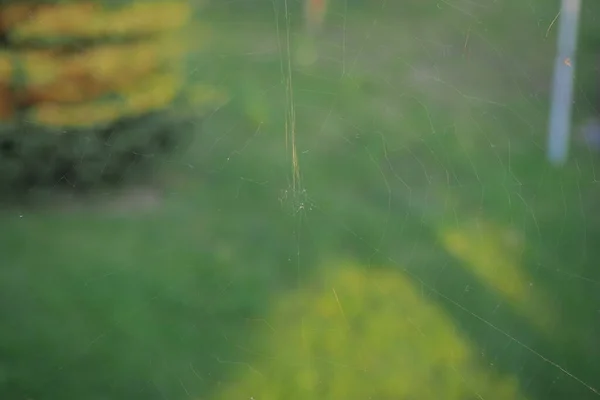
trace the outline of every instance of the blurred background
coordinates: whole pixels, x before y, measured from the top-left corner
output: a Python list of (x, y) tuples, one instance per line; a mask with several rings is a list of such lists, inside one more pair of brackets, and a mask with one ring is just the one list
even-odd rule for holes
[(564, 61), (576, 71), (570, 160), (560, 169), (546, 161), (547, 132), (560, 7), (559, 0), (243, 0), (1, 1), (0, 10), (0, 398), (9, 400), (192, 399), (316, 400), (501, 399), (591, 399), (600, 398), (600, 153), (581, 127), (600, 114), (600, 2), (583, 0), (576, 59)]

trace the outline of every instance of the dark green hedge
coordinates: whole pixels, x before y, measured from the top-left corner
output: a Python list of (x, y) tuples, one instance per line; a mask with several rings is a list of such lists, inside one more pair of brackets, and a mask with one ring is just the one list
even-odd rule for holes
[(26, 121), (0, 126), (0, 186), (2, 190), (13, 190), (22, 191), (36, 186), (51, 187), (61, 186), (74, 187), (84, 190), (92, 186), (121, 183), (131, 177), (138, 177), (148, 172), (163, 159), (179, 147), (185, 147), (197, 125), (190, 117), (183, 114), (176, 115), (168, 109), (139, 116), (124, 118), (112, 124), (102, 127), (65, 130), (30, 124)]

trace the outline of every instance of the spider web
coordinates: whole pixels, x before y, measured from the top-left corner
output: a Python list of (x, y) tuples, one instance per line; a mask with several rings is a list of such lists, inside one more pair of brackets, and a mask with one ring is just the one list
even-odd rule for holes
[[(32, 343), (47, 360), (32, 369), (40, 378), (27, 371), (37, 357), (14, 350), (24, 361), (7, 361), (3, 379), (7, 396), (80, 398), (341, 399), (551, 399), (599, 397), (600, 349), (600, 281), (595, 244), (599, 236), (597, 150), (578, 133), (579, 123), (594, 112), (594, 50), (586, 38), (595, 22), (594, 5), (584, 4), (582, 44), (577, 60), (569, 60), (578, 72), (572, 157), (563, 169), (552, 168), (545, 159), (548, 106), (559, 6), (558, 1), (456, 0), (391, 2), (332, 1), (318, 31), (306, 31), (303, 4), (289, 0), (220, 3), (209, 19), (215, 43), (195, 64), (191, 75), (221, 87), (230, 94), (228, 103), (208, 111), (185, 155), (168, 160), (161, 210), (149, 216), (95, 214), (37, 216), (24, 211), (6, 216), (8, 229), (2, 240), (9, 267), (3, 271), (4, 302), (17, 304), (34, 317), (5, 317), (15, 328), (33, 331), (18, 339), (7, 335), (6, 343)], [(32, 250), (37, 245), (47, 251), (43, 268)], [(128, 199), (139, 209), (147, 198)], [(17, 288), (25, 288), (35, 296), (25, 297)]]
[[(408, 263), (390, 256), (391, 250), (381, 250), (388, 239), (393, 214), (404, 208), (404, 223), (415, 214), (421, 214), (421, 223), (433, 222), (451, 208), (454, 229), (470, 224), (463, 219), (474, 219), (477, 235), (486, 236), (486, 199), (496, 197), (507, 203), (509, 216), (503, 229), (523, 236), (519, 240), (534, 242), (533, 247), (543, 247), (544, 240), (537, 210), (530, 202), (535, 201), (545, 178), (553, 172), (544, 167), (532, 175), (514, 172), (514, 159), (533, 154), (543, 158), (545, 117), (543, 98), (551, 72), (547, 56), (552, 54), (552, 41), (548, 40), (557, 16), (545, 22), (544, 10), (537, 10), (534, 3), (513, 12), (520, 12), (515, 19), (522, 23), (524, 32), (505, 37), (489, 34), (486, 22), (494, 12), (510, 13), (511, 4), (491, 2), (438, 2), (436, 14), (440, 24), (430, 23), (420, 30), (398, 29), (385, 15), (386, 3), (381, 4), (382, 15), (373, 17), (368, 24), (349, 28), (347, 8), (331, 16), (329, 31), (315, 39), (317, 43), (300, 42), (299, 46), (315, 46), (319, 49), (302, 49), (295, 54), (291, 43), (288, 4), (283, 2), (285, 30), (276, 22), (278, 42), (277, 51), (282, 57), (281, 73), (286, 95), (286, 147), (292, 168), (289, 187), (284, 192), (283, 201), (288, 200), (298, 223), (295, 233), (298, 241), (297, 261), (301, 275), (301, 231), (310, 235), (313, 218), (325, 218), (364, 243), (373, 252), (366, 260), (370, 268), (375, 257), (398, 267), (415, 283), (451, 308), (455, 308), (490, 329), (487, 335), (504, 336), (511, 345), (521, 348), (520, 358), (536, 359), (550, 366), (553, 385), (562, 376), (587, 390), (589, 395), (599, 395), (597, 389), (563, 366), (520, 339), (518, 327), (514, 332), (494, 323), (485, 312), (473, 311), (464, 298), (446, 294), (437, 285), (438, 277), (429, 280), (419, 271), (424, 266), (399, 267)], [(321, 208), (321, 202), (310, 196), (309, 184), (302, 180), (302, 165), (298, 156), (296, 117), (302, 113), (320, 114), (322, 123), (316, 136), (326, 136), (327, 124), (336, 119), (350, 132), (356, 132), (354, 138), (344, 132), (338, 133), (344, 144), (328, 149), (332, 154), (338, 151), (351, 152), (371, 163), (376, 173), (371, 178), (384, 189), (385, 197), (379, 204), (384, 216), (379, 222), (379, 239), (371, 243), (344, 223), (344, 218), (334, 218), (336, 203)], [(371, 74), (396, 90), (394, 101), (379, 103), (378, 123), (388, 114), (403, 113), (403, 100), (408, 98), (417, 110), (426, 121), (426, 130), (411, 132), (412, 127), (393, 126), (394, 132), (382, 132), (375, 121), (363, 128), (353, 121), (353, 115), (339, 111), (341, 93), (329, 92), (320, 94), (330, 97), (332, 106), (317, 109), (297, 101), (294, 95), (294, 76), (314, 72), (292, 67), (292, 58), (315, 57), (301, 51), (321, 52), (321, 68), (340, 69), (340, 80), (359, 86), (360, 74)], [(458, 246), (447, 250), (468, 262), (480, 265), (474, 274), (487, 281), (488, 289), (509, 297), (516, 294), (518, 282), (494, 283), (504, 273), (514, 275), (510, 279), (524, 279), (532, 297), (537, 275), (552, 273), (559, 279), (567, 279), (577, 286), (587, 281), (589, 291), (599, 283), (595, 278), (551, 266), (539, 249), (533, 257), (534, 269), (520, 277), (503, 269), (504, 263), (489, 263), (486, 258), (503, 257), (501, 248), (480, 256), (470, 255), (467, 247), (476, 247), (484, 243), (459, 244), (461, 233), (454, 233), (444, 246)], [(430, 142), (449, 140), (461, 154), (461, 172), (457, 172), (438, 147)], [(578, 181), (575, 192), (581, 200), (586, 186), (597, 191), (594, 165), (589, 163), (587, 181)], [(471, 205), (448, 205), (453, 187), (471, 192)], [(539, 52), (515, 45), (522, 36), (533, 37)], [(422, 174), (411, 183), (404, 168), (422, 169)], [(561, 210), (566, 215), (564, 181), (560, 178)], [(508, 124), (496, 130), (496, 137), (483, 124)], [(526, 361), (518, 371), (526, 387), (532, 384), (523, 371)], [(402, 73), (382, 67), (380, 63), (402, 67)], [(362, 145), (358, 139), (375, 138), (374, 145)], [(588, 254), (587, 235), (585, 232), (581, 251)], [(332, 287), (340, 312), (344, 313), (340, 299)], [(487, 155), (476, 160), (470, 154), (478, 151)], [(412, 147), (431, 154), (424, 157), (412, 151)], [(461, 130), (473, 130), (477, 137), (471, 138)], [(495, 305), (492, 314), (504, 303), (505, 299)], [(359, 197), (365, 194), (356, 189), (352, 195)], [(496, 164), (497, 168), (485, 168), (487, 162)], [(553, 300), (547, 299), (546, 307), (553, 308)], [(533, 311), (530, 322), (535, 325), (534, 313), (547, 311)], [(462, 290), (467, 293), (472, 289), (467, 283)], [(517, 208), (523, 212), (520, 218), (515, 218)], [(485, 398), (477, 391), (472, 391), (476, 398)], [(309, 144), (303, 151), (307, 155), (312, 149)], [(483, 355), (496, 360), (499, 354)], [(438, 119), (447, 119), (442, 125), (433, 121)], [(587, 213), (579, 203), (582, 217)], [(411, 158), (410, 162), (400, 162), (401, 158)], [(296, 90), (310, 91), (299, 86)], [(582, 169), (576, 161), (578, 173)]]

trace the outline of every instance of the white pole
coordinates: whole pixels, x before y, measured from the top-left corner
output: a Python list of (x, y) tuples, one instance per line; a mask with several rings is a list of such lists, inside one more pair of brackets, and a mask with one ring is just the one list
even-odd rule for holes
[(562, 165), (566, 162), (568, 155), (571, 124), (574, 72), (574, 62), (577, 45), (577, 38), (581, 0), (562, 0), (556, 60), (555, 60), (551, 111), (549, 124), (548, 155), (549, 161), (555, 165)]

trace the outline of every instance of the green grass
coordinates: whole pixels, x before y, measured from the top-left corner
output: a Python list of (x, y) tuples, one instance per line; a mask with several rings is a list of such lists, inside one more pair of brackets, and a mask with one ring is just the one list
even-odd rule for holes
[[(544, 160), (546, 118), (555, 31), (544, 37), (557, 11), (556, 2), (531, 0), (464, 10), (430, 7), (334, 14), (316, 46), (321, 58), (311, 67), (292, 66), (300, 183), (294, 186), (289, 139), (285, 126), (286, 100), (273, 13), (242, 22), (241, 16), (213, 19), (213, 45), (193, 75), (227, 89), (231, 98), (227, 105), (208, 115), (186, 154), (164, 166), (168, 189), (164, 205), (153, 214), (114, 215), (91, 211), (68, 212), (11, 208), (2, 211), (0, 237), (0, 398), (13, 399), (478, 399), (532, 399), (595, 398), (600, 367), (600, 295), (598, 195), (598, 156), (576, 144), (569, 164), (562, 171), (549, 167)], [(578, 118), (590, 111), (585, 99), (592, 84), (591, 44), (584, 42), (577, 104)], [(593, 33), (592, 9), (584, 14), (584, 39)], [(280, 40), (285, 38), (285, 19), (280, 18)], [(291, 44), (296, 48), (301, 38), (294, 33)]]

